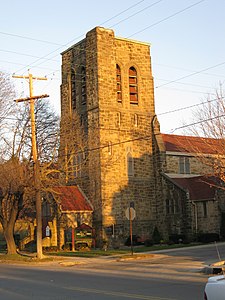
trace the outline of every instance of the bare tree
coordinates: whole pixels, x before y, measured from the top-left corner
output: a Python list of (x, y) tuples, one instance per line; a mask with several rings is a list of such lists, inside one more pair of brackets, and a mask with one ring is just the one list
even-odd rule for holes
[[(221, 87), (219, 90), (217, 90), (214, 97), (208, 96), (207, 100), (203, 102), (201, 106), (199, 106), (197, 110), (193, 112), (193, 126), (189, 126), (185, 133), (191, 135), (189, 134), (199, 137), (200, 144), (192, 144), (193, 153), (196, 153), (196, 157), (205, 165), (208, 167), (208, 173), (203, 175), (211, 176), (215, 176), (225, 182), (225, 104), (224, 93)], [(201, 150), (203, 146), (207, 151), (203, 154)]]
[(9, 75), (5, 73), (0, 71), (0, 130), (5, 124), (5, 120), (10, 117), (10, 115), (12, 112), (14, 108), (13, 102), (12, 100), (15, 96), (15, 90), (10, 80), (10, 79)]
[(87, 135), (85, 132), (85, 128), (79, 116), (75, 112), (71, 117), (66, 120), (62, 120), (63, 124), (61, 124), (60, 148), (60, 152), (59, 156), (60, 160), (60, 164), (62, 175), (66, 183), (70, 182), (74, 182), (80, 177), (82, 172), (85, 173), (85, 167), (88, 157), (88, 144)]
[[(38, 100), (35, 104), (36, 133), (37, 146), (38, 152), (38, 158), (42, 161), (48, 161), (55, 160), (58, 155), (57, 151), (59, 146), (59, 117), (54, 111), (47, 100)], [(7, 126), (8, 130), (5, 130), (3, 137), (7, 151), (4, 146), (4, 154), (2, 152), (3, 158), (11, 157), (11, 155), (15, 155), (20, 158), (31, 160), (32, 154), (31, 128), (30, 121), (30, 109), (28, 103), (18, 103), (15, 111), (13, 115), (13, 120)]]
[(2, 225), (3, 229), (4, 236), (6, 240), (7, 246), (7, 254), (16, 254), (16, 247), (14, 239), (14, 228), (19, 212), (23, 208), (24, 204), (24, 196), (25, 190), (28, 184), (29, 178), (27, 166), (24, 162), (20, 162), (17, 157), (13, 157), (4, 163), (0, 164), (0, 221)]
[[(11, 82), (9, 75), (1, 71), (0, 72), (0, 153), (3, 148), (4, 136), (11, 133), (9, 129), (9, 125), (13, 120), (13, 114), (15, 106), (13, 100), (15, 96), (15, 91), (14, 87)], [(2, 155), (0, 155), (0, 162), (2, 158)]]
[[(32, 148), (31, 138), (30, 117), (29, 106), (25, 103), (16, 104), (12, 101), (15, 94), (13, 90), (10, 90), (11, 86), (8, 77), (4, 77), (0, 82), (0, 90), (3, 96), (0, 100), (0, 107), (4, 108), (3, 103), (7, 100), (9, 104), (5, 108), (7, 108), (6, 112), (2, 113), (1, 124), (2, 133), (0, 157), (0, 221), (2, 225), (4, 234), (7, 244), (8, 254), (16, 253), (16, 249), (13, 235), (14, 227), (21, 207), (28, 207), (32, 205), (32, 200), (28, 201), (26, 196), (29, 189), (31, 195), (35, 190), (34, 180), (31, 157), (31, 146)], [(39, 157), (41, 161), (41, 189), (47, 189), (57, 177), (52, 174), (57, 172), (55, 165), (56, 165), (59, 131), (59, 118), (54, 112), (47, 102), (44, 100), (37, 103), (35, 112), (37, 121), (36, 128), (36, 133)], [(8, 98), (4, 91), (8, 90)], [(16, 109), (11, 109), (16, 105)], [(54, 168), (51, 167), (54, 162)]]

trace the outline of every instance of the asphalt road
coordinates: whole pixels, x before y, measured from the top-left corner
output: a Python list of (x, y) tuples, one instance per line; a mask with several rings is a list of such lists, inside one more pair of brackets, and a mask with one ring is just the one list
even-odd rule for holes
[(172, 278), (169, 273), (166, 278), (152, 278), (148, 276), (129, 276), (125, 274), (111, 274), (111, 272), (98, 272), (78, 271), (74, 268), (54, 270), (45, 270), (37, 268), (29, 268), (8, 265), (8, 266), (1, 266), (0, 287), (0, 298), (4, 300), (20, 299), (27, 300), (33, 299), (42, 300), (55, 300), (82, 299), (88, 300), (91, 299), (105, 300), (116, 299), (152, 299), (163, 300), (180, 299), (185, 300), (190, 298), (195, 299), (202, 299), (202, 291), (204, 284), (202, 281), (188, 280), (179, 280)]
[[(149, 255), (144, 255), (138, 259), (120, 260), (117, 258), (79, 259), (77, 258), (64, 260), (52, 263), (40, 263), (36, 265), (18, 265), (0, 264), (0, 299), (7, 300), (15, 299), (22, 300), (32, 299), (43, 300), (58, 300), (79, 299), (83, 300), (90, 299), (102, 300), (119, 299), (176, 300), (203, 299), (203, 294), (204, 286), (208, 276), (200, 272), (206, 263), (217, 257), (217, 252), (213, 246), (190, 248), (179, 250), (169, 251), (165, 251)], [(221, 253), (225, 253), (225, 245), (219, 245)]]
[(193, 261), (201, 261), (205, 264), (208, 265), (217, 261), (221, 260), (225, 260), (225, 244), (224, 242), (222, 243), (215, 243), (198, 246), (192, 247), (188, 247), (184, 248), (167, 250), (159, 251), (154, 251), (154, 253), (162, 253), (167, 254), (171, 256), (177, 256), (175, 257), (183, 256), (181, 257), (186, 256), (190, 257)]

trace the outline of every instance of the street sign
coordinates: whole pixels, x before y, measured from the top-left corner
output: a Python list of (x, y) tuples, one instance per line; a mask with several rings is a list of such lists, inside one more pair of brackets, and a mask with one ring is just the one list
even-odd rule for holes
[(125, 211), (125, 215), (128, 220), (132, 220), (133, 221), (136, 216), (136, 212), (134, 208), (132, 207), (128, 207)]
[(133, 256), (133, 229), (132, 222), (136, 216), (136, 212), (134, 208), (135, 207), (131, 207), (134, 205), (131, 206), (130, 204), (130, 208), (129, 206), (125, 211), (126, 218), (129, 220), (130, 226), (130, 233), (131, 249), (131, 253)]

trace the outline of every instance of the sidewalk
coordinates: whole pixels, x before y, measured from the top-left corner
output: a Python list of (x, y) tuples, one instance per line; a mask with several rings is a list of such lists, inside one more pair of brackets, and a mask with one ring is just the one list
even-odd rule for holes
[[(189, 250), (196, 249), (213, 248), (215, 244), (199, 245), (198, 246), (159, 250), (155, 251), (149, 251), (141, 253), (136, 253), (134, 248), (134, 255), (128, 254), (121, 254), (109, 256), (100, 256), (88, 258), (84, 257), (70, 256), (56, 256), (45, 254), (43, 260), (36, 260), (36, 253), (20, 252), (23, 255), (31, 258), (31, 260), (27, 262), (27, 265), (38, 266), (36, 267), (47, 266), (56, 268), (71, 267), (75, 266), (80, 269), (100, 269), (107, 268), (115, 270), (121, 268), (141, 268), (145, 267), (152, 270), (157, 268), (157, 272), (161, 269), (180, 269), (186, 272), (190, 272), (199, 273), (204, 271), (206, 275), (212, 273), (212, 268), (209, 264), (217, 262), (210, 257), (205, 265), (201, 259), (191, 259), (191, 256), (187, 258), (187, 253), (182, 254), (182, 251), (186, 252)], [(216, 244), (217, 246), (224, 246), (225, 242)], [(11, 264), (21, 264), (21, 262), (12, 261)], [(179, 252), (181, 255), (172, 255), (173, 252)]]

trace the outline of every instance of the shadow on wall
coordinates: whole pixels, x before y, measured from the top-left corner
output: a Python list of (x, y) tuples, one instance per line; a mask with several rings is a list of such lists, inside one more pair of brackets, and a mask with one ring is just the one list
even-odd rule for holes
[(110, 185), (112, 185), (114, 189), (116, 188), (119, 192), (114, 193), (110, 210), (109, 220), (113, 220), (113, 224), (109, 224), (104, 229), (105, 238), (111, 243), (114, 248), (124, 244), (129, 239), (131, 222), (129, 220), (129, 214), (127, 211), (131, 205), (135, 211), (135, 216), (132, 222), (132, 232), (134, 236), (134, 243), (139, 244), (143, 244), (145, 240), (150, 239), (155, 227), (157, 219), (157, 206), (161, 205), (162, 199), (156, 198), (156, 183), (155, 176), (153, 172), (153, 160), (152, 156), (145, 154), (139, 158), (134, 158), (128, 154), (126, 164), (127, 175), (124, 177), (118, 174), (118, 170), (115, 166), (111, 166), (110, 172), (114, 172), (119, 176), (114, 176), (114, 181), (107, 181), (109, 184), (108, 189), (110, 189)]

